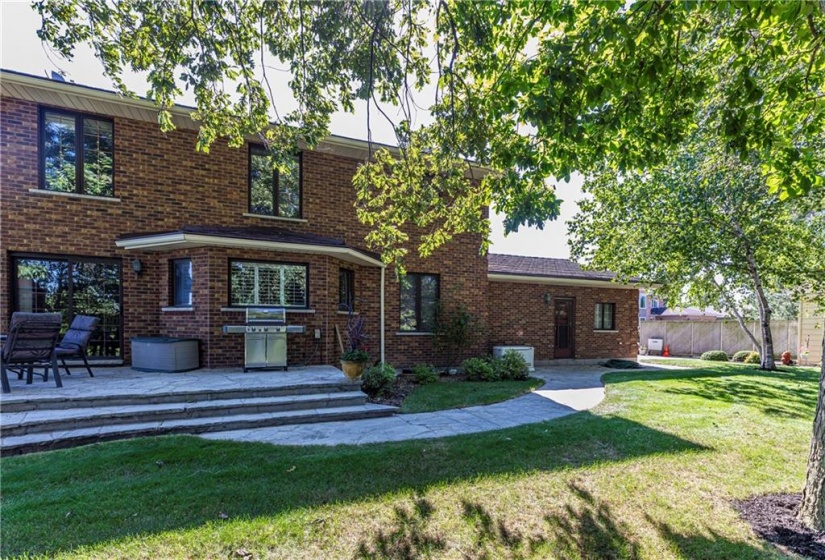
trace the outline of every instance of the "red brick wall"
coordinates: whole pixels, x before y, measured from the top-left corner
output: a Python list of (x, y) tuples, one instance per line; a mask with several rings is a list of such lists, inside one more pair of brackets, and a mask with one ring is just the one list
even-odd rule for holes
[[(489, 282), (490, 345), (522, 345), (535, 347), (535, 361), (554, 360), (554, 335), (555, 323), (552, 302), (549, 307), (544, 300), (544, 294), (549, 293), (554, 297), (575, 298), (574, 359), (631, 358), (637, 356), (638, 328), (637, 302), (638, 290), (630, 289), (597, 288), (517, 283), (513, 282)], [(615, 303), (615, 318), (616, 332), (594, 330), (595, 303)]]
[[(359, 161), (317, 151), (303, 154), (303, 216), (308, 222), (288, 222), (248, 216), (247, 148), (233, 149), (217, 142), (208, 154), (195, 152), (196, 134), (191, 131), (160, 132), (156, 124), (115, 117), (115, 197), (119, 200), (100, 200), (29, 191), (38, 188), (38, 105), (27, 101), (3, 97), (0, 101), (0, 280), (0, 331), (4, 331), (11, 311), (9, 270), (10, 253), (20, 252), (124, 259), (122, 296), (125, 358), (129, 362), (131, 337), (162, 334), (200, 338), (202, 366), (238, 365), (243, 361), (240, 335), (222, 335), (221, 325), (243, 322), (243, 312), (220, 310), (227, 307), (228, 258), (299, 261), (310, 263), (310, 299), (314, 314), (289, 313), (288, 322), (307, 325), (308, 335), (289, 335), (289, 358), (292, 363), (337, 363), (340, 354), (333, 327), (337, 323), (344, 338), (346, 317), (337, 313), (339, 265), (355, 269), (358, 310), (367, 318), (373, 355), (379, 356), (379, 269), (349, 265), (335, 258), (216, 248), (168, 252), (135, 252), (116, 248), (115, 241), (120, 234), (174, 230), (184, 225), (243, 226), (267, 226), (345, 239), (352, 246), (366, 248), (363, 239), (368, 230), (356, 220), (351, 180)], [(418, 259), (413, 246), (406, 264), (408, 271), (440, 274), (442, 294), (453, 292), (480, 318), (487, 319), (487, 260), (478, 256), (480, 236), (462, 236), (426, 260)], [(399, 367), (421, 361), (434, 362), (431, 336), (397, 336), (399, 319), (399, 287), (390, 268), (386, 284), (386, 359)], [(169, 260), (186, 256), (193, 258), (193, 311), (160, 311), (168, 304)], [(144, 273), (136, 277), (129, 264), (134, 257), (144, 262)], [(322, 330), (320, 343), (313, 338), (315, 327)]]

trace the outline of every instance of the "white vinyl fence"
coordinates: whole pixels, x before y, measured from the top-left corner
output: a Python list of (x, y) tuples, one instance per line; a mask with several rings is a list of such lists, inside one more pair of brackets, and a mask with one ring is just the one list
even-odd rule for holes
[[(695, 356), (711, 350), (722, 350), (731, 355), (737, 351), (746, 350), (760, 351), (753, 344), (735, 320), (713, 321), (641, 321), (639, 331), (640, 335), (639, 344), (647, 348), (649, 338), (662, 338), (672, 356)], [(779, 320), (771, 322), (774, 350), (777, 357), (787, 350), (796, 358), (798, 339), (798, 321)], [(761, 330), (758, 322), (747, 322), (748, 327), (757, 339), (761, 341)]]

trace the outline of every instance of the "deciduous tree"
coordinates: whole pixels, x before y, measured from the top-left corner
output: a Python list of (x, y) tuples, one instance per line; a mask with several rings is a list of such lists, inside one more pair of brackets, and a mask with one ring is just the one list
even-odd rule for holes
[[(457, 234), (469, 231), (487, 233), (489, 226), (480, 209), (491, 203), (504, 215), (507, 232), (526, 224), (538, 226), (557, 215), (559, 202), (546, 181), (606, 165), (621, 172), (660, 162), (696, 125), (696, 111), (710, 96), (721, 101), (714, 107), (725, 151), (759, 154), (767, 184), (784, 196), (823, 186), (822, 156), (803, 140), (825, 128), (825, 3), (817, 0), (681, 2), (658, 0), (581, 2), (576, 0), (491, 2), (400, 0), (283, 1), (231, 0), (220, 2), (126, 0), (115, 4), (96, 0), (40, 0), (34, 4), (44, 18), (40, 36), (60, 53), (70, 57), (77, 43), (91, 43), (108, 76), (127, 95), (123, 72), (144, 72), (164, 130), (173, 127), (169, 109), (187, 88), (195, 95), (200, 132), (197, 147), (206, 151), (219, 137), (239, 146), (247, 136), (261, 134), (276, 153), (288, 158), (300, 138), (312, 147), (327, 134), (332, 112), (352, 109), (356, 99), (396, 103), (404, 114), (394, 124), (401, 152), (377, 149), (356, 177), (361, 219), (374, 227), (369, 240), (390, 261), (401, 259), (412, 244), (425, 254)], [(271, 63), (288, 68), (288, 83), (298, 107), (290, 111), (272, 93)], [(431, 81), (435, 98), (424, 104), (432, 118), (428, 125), (413, 127), (414, 93)], [(404, 225), (412, 222), (430, 231), (423, 239), (408, 240)], [(469, 160), (493, 171), (474, 181)]]

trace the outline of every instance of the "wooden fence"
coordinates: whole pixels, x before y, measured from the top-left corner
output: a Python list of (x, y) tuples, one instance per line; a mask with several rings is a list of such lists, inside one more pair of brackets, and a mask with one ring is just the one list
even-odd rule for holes
[[(742, 330), (736, 321), (725, 320), (721, 321), (642, 321), (639, 330), (641, 346), (647, 347), (649, 338), (662, 338), (672, 356), (696, 356), (711, 350), (722, 350), (731, 355), (738, 351), (745, 350), (759, 351)], [(779, 320), (771, 322), (774, 350), (777, 357), (787, 350), (796, 358), (798, 350), (798, 321)], [(761, 330), (758, 322), (746, 322), (757, 340), (761, 340)]]

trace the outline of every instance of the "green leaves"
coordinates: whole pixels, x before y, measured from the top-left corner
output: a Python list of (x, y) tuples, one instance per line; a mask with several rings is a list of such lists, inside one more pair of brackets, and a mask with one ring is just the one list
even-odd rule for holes
[[(825, 10), (815, 0), (747, 2), (670, 2), (654, 0), (596, 2), (515, 0), (506, 2), (395, 0), (317, 2), (242, 0), (208, 3), (134, 0), (118, 2), (43, 0), (34, 4), (44, 19), (39, 36), (67, 58), (77, 43), (90, 43), (120, 92), (130, 95), (120, 77), (126, 71), (144, 72), (164, 130), (174, 127), (168, 111), (186, 89), (194, 93), (200, 130), (196, 148), (205, 151), (217, 140), (239, 147), (248, 137), (260, 135), (277, 152), (292, 153), (300, 141), (312, 148), (328, 134), (331, 114), (352, 110), (356, 99), (395, 104), (399, 110), (396, 126), (401, 152), (396, 161), (379, 150), (356, 178), (360, 219), (376, 228), (368, 241), (392, 262), (404, 255), (412, 242), (406, 223), (425, 230), (412, 235), (424, 255), (460, 233), (487, 233), (484, 206), (491, 203), (506, 214), (508, 232), (525, 224), (540, 225), (558, 215), (559, 204), (547, 182), (576, 172), (640, 174), (670, 160), (674, 148), (697, 130), (713, 130), (721, 150), (742, 160), (758, 156), (763, 179), (782, 198), (800, 196), (823, 186), (825, 148)], [(295, 101), (273, 98), (274, 80), (287, 81)], [(483, 178), (470, 176), (468, 160), (488, 170)], [(444, 185), (420, 181), (429, 173)], [(432, 117), (415, 119), (418, 106)]]

